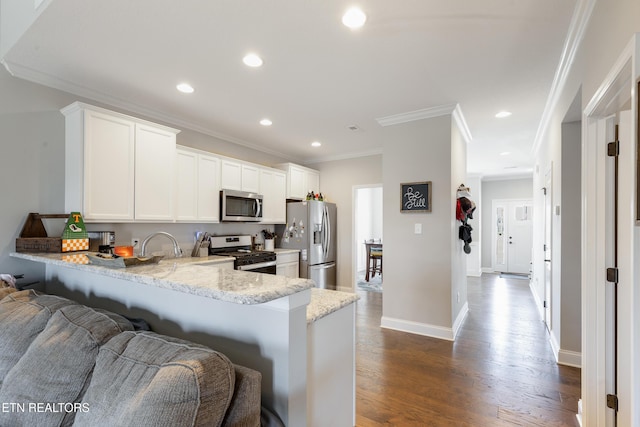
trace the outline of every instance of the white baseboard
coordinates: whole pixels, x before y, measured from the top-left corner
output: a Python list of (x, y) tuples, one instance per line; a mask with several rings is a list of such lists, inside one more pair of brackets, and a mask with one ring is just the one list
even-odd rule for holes
[(493, 273), (495, 272), (493, 268), (491, 267), (482, 267), (481, 271), (483, 272), (481, 273)]
[(533, 286), (533, 280), (530, 280), (529, 285), (530, 290), (533, 297), (541, 320), (544, 322), (545, 318), (544, 311), (544, 307), (543, 303), (539, 298)]
[(582, 356), (580, 352), (565, 350), (561, 349), (559, 344), (556, 339), (555, 335), (550, 334), (550, 342), (555, 359), (558, 364), (578, 368), (582, 368)]
[(558, 364), (582, 369), (582, 356), (580, 352), (576, 352), (567, 350), (563, 350), (561, 349), (558, 353), (557, 358)]
[(472, 277), (481, 277), (482, 273), (482, 270), (475, 270), (473, 271), (467, 271), (467, 276)]
[(381, 327), (389, 329), (421, 335), (450, 341), (454, 341), (455, 335), (453, 329), (417, 322), (383, 316), (381, 320)]
[(453, 326), (453, 335), (454, 341), (459, 330), (461, 325), (469, 311), (468, 306), (468, 302), (465, 302), (464, 306), (462, 307), (455, 320)]

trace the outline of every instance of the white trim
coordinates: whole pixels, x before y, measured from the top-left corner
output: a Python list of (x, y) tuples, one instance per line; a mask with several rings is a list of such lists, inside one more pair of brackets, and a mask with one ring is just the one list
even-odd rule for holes
[(452, 114), (453, 117), (466, 143), (469, 144), (472, 140), (472, 136), (459, 104), (457, 104)]
[(397, 114), (375, 119), (378, 123), (380, 125), (384, 127), (399, 124), (420, 120), (438, 117), (450, 114), (452, 114), (459, 104), (448, 104), (445, 105), (433, 107)]
[(333, 161), (345, 160), (364, 157), (379, 155), (383, 154), (383, 148), (379, 148), (365, 151), (349, 153), (342, 154), (311, 159), (304, 162), (306, 164), (313, 164), (326, 162)]
[(481, 270), (467, 271), (467, 276), (470, 277), (481, 277), (483, 272), (482, 269)]
[(218, 132), (194, 123), (162, 112), (157, 110), (148, 108), (135, 103), (117, 98), (105, 93), (70, 82), (13, 62), (2, 60), (1, 62), (12, 76), (36, 83), (112, 106), (126, 111), (130, 113), (142, 115), (152, 119), (171, 124), (171, 125), (191, 130), (261, 152), (275, 156), (296, 163), (306, 163), (304, 159), (293, 157), (289, 154), (268, 149), (257, 143), (253, 143), (242, 139)]
[(488, 181), (503, 181), (516, 180), (529, 179), (533, 179), (533, 172), (528, 172), (526, 173), (519, 173), (499, 175), (495, 175), (483, 176), (482, 179), (483, 182)]
[(531, 152), (535, 155), (540, 148), (544, 137), (554, 112), (565, 86), (577, 52), (585, 33), (596, 2), (596, 0), (579, 0), (577, 1), (564, 45), (562, 54), (556, 71), (539, 126), (538, 127)]
[(381, 320), (381, 328), (390, 329), (420, 335), (451, 341), (454, 341), (455, 336), (453, 329), (440, 326), (433, 325), (417, 322), (383, 316)]
[(496, 273), (496, 271), (492, 268), (494, 267), (482, 267), (481, 271), (483, 272), (481, 273)]
[(465, 302), (465, 303), (458, 314), (453, 324), (453, 335), (454, 341), (457, 334), (458, 332), (469, 311), (468, 304), (468, 302)]
[(535, 289), (533, 280), (530, 280), (529, 285), (530, 290), (532, 294), (541, 320), (544, 322), (545, 319), (544, 306), (543, 302), (540, 299)]
[(560, 349), (557, 356), (557, 360), (558, 364), (582, 369), (582, 355), (580, 352), (576, 352), (567, 350)]

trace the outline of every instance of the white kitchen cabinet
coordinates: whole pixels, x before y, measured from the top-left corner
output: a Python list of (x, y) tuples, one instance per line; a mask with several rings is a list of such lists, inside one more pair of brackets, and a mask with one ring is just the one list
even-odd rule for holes
[(219, 157), (195, 150), (179, 147), (176, 151), (176, 221), (203, 222), (219, 222), (219, 217), (220, 165)]
[(135, 152), (135, 220), (169, 222), (174, 220), (174, 189), (176, 136), (175, 132), (149, 125), (136, 123)]
[(254, 193), (258, 193), (260, 189), (259, 174), (259, 169), (257, 166), (245, 164), (242, 164), (242, 187), (241, 185), (242, 191), (245, 191)]
[(65, 211), (82, 211), (85, 221), (92, 222), (173, 221), (173, 193), (176, 134), (180, 131), (93, 106), (77, 102), (62, 109), (65, 119)]
[(274, 166), (277, 168), (286, 171), (287, 175), (287, 199), (304, 200), (311, 189), (316, 194), (320, 192), (320, 173), (315, 170), (291, 163), (285, 163)]
[(276, 262), (276, 275), (280, 275), (285, 276), (291, 278), (299, 278), (299, 251), (290, 251), (284, 252), (276, 251), (277, 255)]
[(259, 193), (263, 195), (263, 217), (262, 222), (269, 224), (282, 224), (286, 223), (286, 173), (272, 169), (260, 169), (259, 182), (260, 186)]
[(260, 187), (259, 184), (259, 169), (257, 165), (250, 164), (237, 161), (231, 159), (223, 158), (221, 162), (221, 188), (225, 189), (258, 193)]
[(242, 163), (226, 159), (221, 160), (221, 189), (242, 191)]

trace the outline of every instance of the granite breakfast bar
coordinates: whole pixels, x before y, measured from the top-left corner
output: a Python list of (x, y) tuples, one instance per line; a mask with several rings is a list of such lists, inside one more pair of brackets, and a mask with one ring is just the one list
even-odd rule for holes
[(357, 298), (354, 294), (317, 289), (310, 280), (231, 270), (223, 264), (230, 259), (221, 257), (168, 259), (155, 264), (115, 269), (101, 266), (71, 263), (63, 260), (64, 254), (38, 254), (12, 253), (11, 256), (29, 261), (44, 263), (46, 268), (44, 290), (49, 293), (61, 295), (91, 306), (110, 310), (135, 318), (142, 318), (157, 332), (184, 338), (207, 345), (226, 354), (234, 362), (261, 371), (263, 405), (275, 412), (286, 425), (355, 425), (355, 302)]

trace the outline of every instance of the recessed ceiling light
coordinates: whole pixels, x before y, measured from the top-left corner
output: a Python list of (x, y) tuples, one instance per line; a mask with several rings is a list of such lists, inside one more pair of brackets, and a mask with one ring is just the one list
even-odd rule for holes
[(321, 142), (317, 141), (315, 141), (310, 144), (314, 147), (320, 147), (322, 145)]
[(513, 114), (512, 113), (507, 111), (501, 111), (494, 116), (497, 118), (504, 118), (508, 117)]
[(506, 156), (512, 153), (509, 152), (507, 151), (504, 152), (501, 152), (500, 155), (502, 156)]
[(265, 118), (261, 120), (260, 121), (259, 123), (263, 126), (270, 126), (272, 125), (272, 121), (266, 118)]
[(366, 21), (367, 18), (365, 13), (360, 9), (356, 7), (351, 7), (353, 8), (348, 9), (342, 17), (342, 23), (346, 26), (352, 29), (356, 29), (362, 27)]
[(244, 64), (251, 67), (259, 67), (263, 65), (263, 61), (257, 54), (251, 53), (246, 55), (243, 59)]
[(187, 93), (192, 93), (194, 92), (194, 88), (190, 85), (187, 83), (181, 83), (176, 86), (176, 87), (180, 92)]

